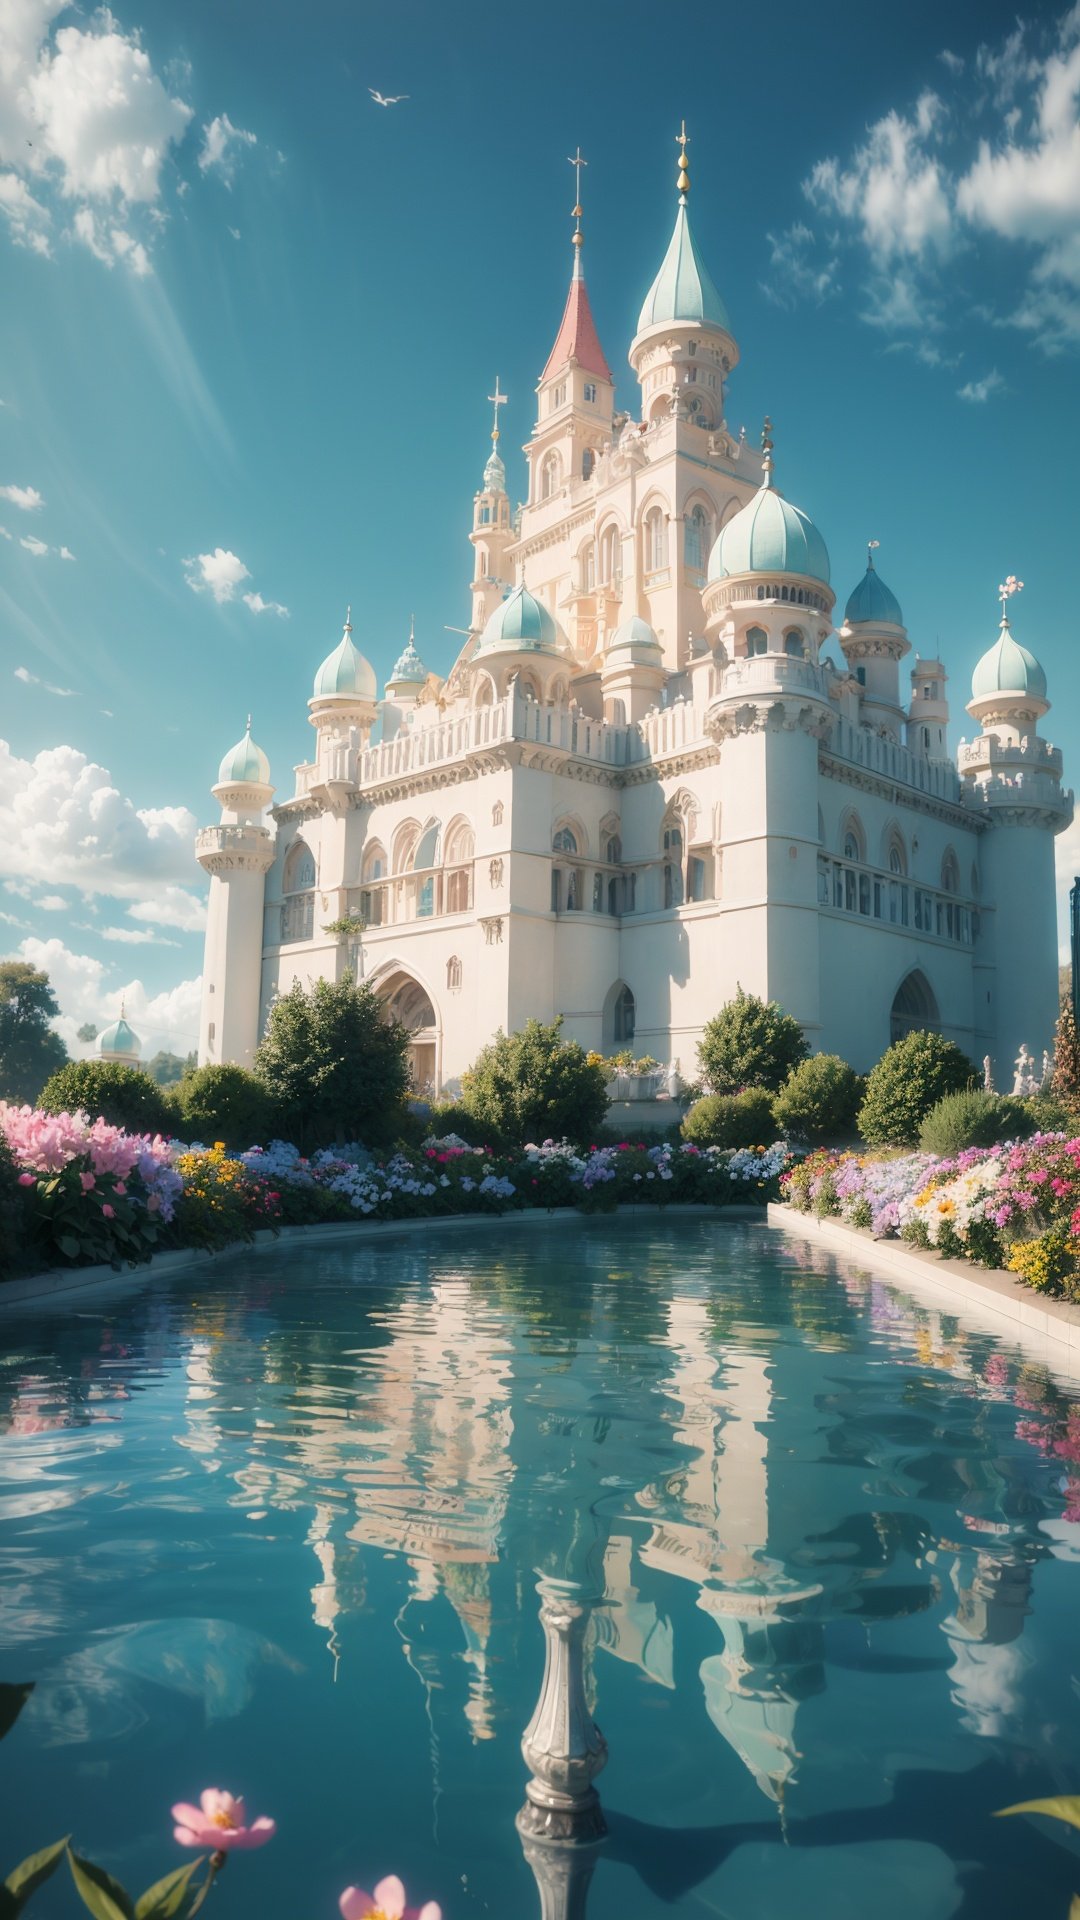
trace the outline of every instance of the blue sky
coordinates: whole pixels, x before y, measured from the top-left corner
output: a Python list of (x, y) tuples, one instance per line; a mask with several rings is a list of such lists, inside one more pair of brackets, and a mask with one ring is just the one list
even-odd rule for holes
[[(201, 877), (188, 852), (194, 823), (215, 817), (207, 788), (250, 708), (281, 794), (309, 743), (305, 700), (351, 600), (356, 637), (383, 679), (415, 618), (427, 665), (445, 671), (468, 613), (469, 511), (487, 448), (488, 395), (497, 372), (511, 397), (502, 422), (512, 490), (520, 492), (534, 385), (557, 327), (569, 273), (570, 152), (585, 151), (586, 269), (599, 330), (627, 407), (637, 399), (625, 356), (638, 308), (666, 244), (674, 209), (674, 134), (684, 114), (691, 134), (692, 220), (742, 346), (728, 420), (756, 435), (766, 410), (775, 420), (778, 481), (824, 532), (842, 605), (872, 536), (919, 650), (943, 649), (959, 735), (970, 667), (996, 634), (995, 584), (1009, 571), (1027, 582), (1013, 625), (1046, 664), (1054, 706), (1046, 728), (1080, 767), (1080, 692), (1073, 597), (1074, 441), (1080, 413), (1080, 6), (1019, 21), (1006, 4), (776, 6), (679, 22), (654, 4), (550, 3), (502, 14), (431, 0), (372, 5), (118, 1), (111, 15), (38, 0), (0, 0), (0, 39), (14, 56), (0, 103), (0, 614), (6, 752), (0, 760), (0, 927), (8, 947), (52, 968), (72, 1028), (116, 1009), (122, 990), (150, 1045), (190, 1043), (197, 1001)], [(367, 89), (409, 97), (383, 109)]]

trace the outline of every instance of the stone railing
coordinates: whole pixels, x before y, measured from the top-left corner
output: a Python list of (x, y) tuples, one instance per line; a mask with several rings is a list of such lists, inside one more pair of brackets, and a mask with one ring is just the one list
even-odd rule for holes
[(793, 690), (813, 693), (823, 700), (828, 698), (825, 671), (812, 661), (803, 657), (773, 653), (733, 659), (724, 666), (718, 699), (724, 700), (734, 695), (752, 695), (760, 692)]
[(957, 804), (961, 802), (961, 783), (956, 769), (951, 762), (928, 760), (902, 745), (838, 717), (824, 751), (834, 757), (935, 798)]

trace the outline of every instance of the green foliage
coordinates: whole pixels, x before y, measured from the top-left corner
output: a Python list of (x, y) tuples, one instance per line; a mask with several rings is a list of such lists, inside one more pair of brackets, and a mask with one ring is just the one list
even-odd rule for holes
[(144, 1071), (160, 1086), (165, 1087), (177, 1084), (184, 1074), (195, 1070), (197, 1063), (197, 1057), (194, 1051), (183, 1057), (163, 1050), (154, 1054), (146, 1064)]
[(47, 974), (21, 961), (0, 962), (0, 1098), (19, 1105), (35, 1103), (44, 1084), (67, 1060), (67, 1050), (48, 1022), (61, 1011)]
[(386, 1021), (381, 1003), (366, 984), (356, 984), (347, 973), (340, 982), (316, 981), (309, 989), (297, 983), (273, 1004), (264, 1037), (256, 1054), (255, 1071), (270, 1097), (284, 1134), (305, 1149), (344, 1140), (360, 1140), (369, 1145), (394, 1139), (408, 1087), (408, 1033), (399, 1023)]
[(1075, 1135), (1078, 1125), (1078, 1114), (1052, 1095), (1039, 1093), (1023, 1099), (1022, 1104), (1032, 1123), (1032, 1130), (1038, 1132), (1060, 1132)]
[(1063, 1000), (1056, 1031), (1053, 1074), (1051, 1089), (1056, 1100), (1074, 1115), (1080, 1113), (1080, 1040), (1070, 995)]
[(509, 1035), (499, 1032), (463, 1078), (462, 1104), (492, 1138), (515, 1144), (566, 1138), (583, 1145), (591, 1144), (594, 1131), (603, 1121), (608, 1107), (604, 1067), (589, 1061), (579, 1043), (561, 1041), (561, 1017), (547, 1025), (531, 1018), (519, 1032)]
[(27, 1190), (19, 1186), (17, 1166), (4, 1138), (0, 1134), (0, 1283), (27, 1269), (29, 1229), (29, 1203)]
[(943, 1158), (951, 1158), (969, 1147), (990, 1147), (1000, 1142), (1029, 1136), (1036, 1129), (1025, 1102), (1010, 1096), (1000, 1096), (975, 1087), (943, 1096), (923, 1119), (919, 1134), (919, 1148)]
[(834, 1054), (815, 1054), (801, 1062), (787, 1077), (773, 1104), (773, 1115), (777, 1130), (784, 1135), (815, 1143), (837, 1138), (852, 1132), (863, 1088), (860, 1076), (841, 1058)]
[(211, 1144), (219, 1140), (240, 1152), (268, 1142), (275, 1130), (273, 1103), (262, 1080), (236, 1064), (212, 1063), (186, 1073), (169, 1095), (175, 1119), (175, 1130), (185, 1139)]
[(916, 1144), (923, 1119), (946, 1094), (962, 1091), (976, 1083), (972, 1062), (951, 1042), (937, 1032), (912, 1031), (890, 1047), (871, 1072), (856, 1122), (863, 1139), (869, 1146), (910, 1146)]
[(439, 1138), (453, 1133), (472, 1147), (482, 1147), (488, 1143), (488, 1129), (484, 1121), (478, 1118), (460, 1101), (432, 1102), (423, 1125), (423, 1137), (433, 1136)]
[(141, 1263), (150, 1257), (159, 1239), (157, 1216), (148, 1212), (112, 1174), (98, 1173), (91, 1191), (83, 1191), (79, 1170), (70, 1164), (55, 1173), (38, 1173), (33, 1187), (21, 1190), (29, 1196), (29, 1249), (39, 1256), (35, 1264), (49, 1266), (60, 1264), (109, 1264), (116, 1268)]
[(704, 1096), (691, 1107), (682, 1124), (681, 1133), (686, 1140), (699, 1147), (743, 1148), (766, 1145), (775, 1135), (772, 1098), (764, 1088), (751, 1087), (738, 1094), (714, 1094)]
[(738, 987), (735, 999), (727, 1003), (706, 1025), (697, 1053), (704, 1083), (711, 1092), (733, 1094), (750, 1087), (762, 1087), (777, 1093), (790, 1072), (808, 1056), (808, 1046), (798, 1022), (773, 1002), (766, 1002)]
[(169, 1136), (174, 1130), (171, 1109), (164, 1093), (146, 1073), (111, 1061), (86, 1060), (69, 1062), (52, 1075), (42, 1090), (38, 1104), (44, 1111), (52, 1113), (85, 1111), (92, 1120), (99, 1117), (130, 1132)]
[(100, 1030), (96, 1024), (88, 1022), (80, 1026), (77, 1030), (77, 1039), (84, 1044), (90, 1044), (97, 1038)]

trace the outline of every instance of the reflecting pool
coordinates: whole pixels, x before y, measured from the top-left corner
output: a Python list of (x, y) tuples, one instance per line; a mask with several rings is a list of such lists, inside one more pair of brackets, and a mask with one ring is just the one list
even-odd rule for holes
[[(586, 1689), (611, 1755), (598, 1784), (609, 1829), (585, 1897), (547, 1888), (548, 1911), (611, 1920), (723, 1915), (733, 1920), (930, 1920), (1065, 1916), (1080, 1883), (1080, 1838), (1062, 1825), (990, 1816), (1011, 1801), (1080, 1788), (1080, 1403), (1019, 1351), (820, 1251), (751, 1223), (646, 1217), (504, 1224), (494, 1231), (265, 1254), (0, 1320), (0, 1678), (38, 1682), (29, 1707), (0, 1751), (1, 1867), (65, 1832), (137, 1890), (178, 1862), (168, 1808), (210, 1784), (227, 1787), (279, 1822), (270, 1847), (235, 1859), (211, 1903), (220, 1919), (335, 1920), (340, 1889), (399, 1871), (414, 1899), (438, 1898), (447, 1920), (534, 1920), (541, 1896), (514, 1824), (526, 1787), (519, 1740), (537, 1699), (543, 1661), (537, 1577), (571, 1580), (595, 1603), (586, 1635)], [(74, 1913), (72, 1890), (58, 1876), (28, 1909), (41, 1920)]]

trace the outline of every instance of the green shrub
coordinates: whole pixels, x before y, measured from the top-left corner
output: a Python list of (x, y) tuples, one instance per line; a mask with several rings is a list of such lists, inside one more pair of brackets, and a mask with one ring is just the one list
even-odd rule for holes
[(766, 1003), (738, 987), (735, 999), (726, 1004), (706, 1025), (697, 1051), (703, 1079), (711, 1093), (736, 1094), (745, 1088), (762, 1087), (777, 1093), (788, 1075), (810, 1052), (798, 1022), (773, 1002)]
[(788, 1076), (773, 1103), (773, 1115), (777, 1131), (808, 1142), (820, 1142), (852, 1132), (863, 1088), (862, 1080), (845, 1061), (835, 1054), (816, 1054), (801, 1062)]
[(1023, 1100), (1022, 1105), (1032, 1121), (1032, 1130), (1038, 1132), (1062, 1132), (1074, 1137), (1080, 1129), (1077, 1112), (1053, 1094), (1038, 1093)]
[(691, 1107), (682, 1124), (681, 1132), (686, 1140), (699, 1147), (745, 1148), (769, 1144), (775, 1136), (772, 1098), (764, 1088), (749, 1088), (738, 1094), (714, 1094), (704, 1096)]
[(912, 1031), (890, 1047), (871, 1072), (856, 1122), (863, 1139), (870, 1146), (901, 1145), (912, 1146), (917, 1142), (923, 1119), (944, 1096), (975, 1085), (975, 1073), (971, 1061), (951, 1042), (937, 1032)]
[(561, 1041), (561, 1017), (547, 1025), (531, 1018), (521, 1030), (508, 1036), (501, 1032), (484, 1048), (462, 1082), (462, 1104), (491, 1140), (517, 1145), (567, 1138), (580, 1145), (592, 1145), (594, 1131), (603, 1121), (608, 1108), (604, 1067), (589, 1061), (579, 1043)]
[(453, 1133), (472, 1147), (482, 1147), (488, 1143), (485, 1123), (474, 1115), (462, 1101), (436, 1101), (431, 1104), (428, 1117), (423, 1128), (423, 1137), (435, 1136), (440, 1138)]
[(401, 1124), (408, 1081), (409, 1035), (402, 1025), (385, 1019), (385, 1010), (370, 987), (345, 975), (340, 982), (318, 980), (308, 989), (298, 982), (272, 1004), (265, 1034), (256, 1054), (255, 1072), (271, 1098), (283, 1135), (305, 1150), (341, 1141), (358, 1140), (371, 1147), (394, 1140)]
[(4, 1138), (0, 1133), (0, 1283), (21, 1272), (33, 1269), (34, 1263), (30, 1244), (32, 1235), (31, 1204), (27, 1190), (18, 1184), (18, 1168)]
[(173, 1113), (162, 1089), (144, 1072), (113, 1062), (96, 1060), (70, 1061), (49, 1078), (39, 1098), (38, 1107), (49, 1113), (85, 1111), (92, 1120), (99, 1117), (130, 1132), (169, 1136), (175, 1132)]
[(183, 1139), (210, 1144), (220, 1140), (233, 1149), (244, 1151), (255, 1145), (265, 1145), (276, 1133), (273, 1103), (265, 1086), (256, 1076), (236, 1064), (211, 1063), (189, 1072), (169, 1091), (168, 1098), (176, 1117), (175, 1129)]
[(919, 1134), (919, 1148), (945, 1158), (951, 1158), (969, 1147), (991, 1147), (1005, 1140), (1027, 1137), (1035, 1130), (1032, 1118), (1021, 1100), (975, 1088), (943, 1096), (923, 1119)]

